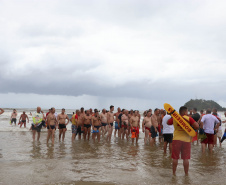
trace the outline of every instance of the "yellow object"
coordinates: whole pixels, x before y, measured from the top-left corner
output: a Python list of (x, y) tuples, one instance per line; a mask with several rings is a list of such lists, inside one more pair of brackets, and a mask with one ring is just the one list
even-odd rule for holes
[(169, 113), (180, 126), (188, 135), (193, 137), (196, 136), (196, 133), (194, 129), (190, 126), (190, 124), (185, 121), (184, 118), (182, 118), (180, 114), (177, 112), (176, 111), (170, 104), (166, 103), (164, 105), (165, 110)]

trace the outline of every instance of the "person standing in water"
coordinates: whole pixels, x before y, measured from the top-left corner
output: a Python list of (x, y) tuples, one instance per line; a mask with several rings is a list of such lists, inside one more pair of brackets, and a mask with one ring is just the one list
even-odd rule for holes
[(215, 116), (211, 114), (211, 109), (207, 109), (206, 111), (206, 115), (205, 115), (202, 117), (200, 126), (203, 130), (204, 128), (204, 132), (206, 135), (208, 137), (201, 142), (202, 148), (202, 152), (205, 153), (205, 150), (208, 143), (208, 148), (211, 154), (213, 149), (214, 143), (214, 132), (217, 131), (220, 124), (220, 122)]
[(93, 131), (92, 136), (94, 143), (95, 141), (96, 136), (99, 143), (100, 141), (101, 122), (98, 110), (95, 109), (94, 112), (94, 116), (92, 116), (92, 121), (91, 119), (92, 123), (92, 127)]
[[(26, 118), (29, 124), (29, 119), (26, 113), (25, 112), (24, 110), (22, 115), (21, 113), (21, 115), (19, 119), (20, 129), (24, 123), (24, 128), (26, 128)], [(20, 120), (21, 120), (21, 121), (20, 122)]]
[[(191, 137), (187, 134), (185, 130), (181, 128), (181, 126), (177, 123), (175, 119), (172, 118), (168, 120), (167, 124), (170, 125), (174, 125), (174, 133), (172, 145), (172, 149), (173, 169), (173, 175), (176, 175), (176, 171), (178, 163), (178, 159), (180, 158), (180, 153), (181, 155), (181, 159), (183, 159), (183, 163), (185, 175), (188, 175), (189, 167), (189, 162), (191, 150)], [(179, 108), (179, 113), (194, 129), (198, 129), (199, 127), (198, 123), (192, 118), (188, 116), (188, 111), (187, 107), (183, 106)]]
[(0, 108), (0, 115), (4, 113), (4, 109)]
[(35, 112), (32, 116), (33, 121), (32, 126), (33, 137), (33, 141), (35, 141), (35, 136), (37, 131), (38, 135), (37, 136), (37, 140), (38, 142), (40, 138), (40, 134), (42, 126), (42, 121), (44, 118), (43, 119), (43, 114), (41, 112), (41, 107), (37, 107), (37, 112)]
[(16, 120), (17, 114), (17, 113), (16, 109), (13, 109), (13, 111), (11, 115), (11, 124), (15, 123), (14, 124), (16, 125), (17, 119)]
[[(63, 135), (62, 137), (62, 141), (64, 141), (66, 129), (66, 126), (69, 122), (69, 118), (67, 114), (65, 114), (65, 110), (63, 107), (62, 112), (62, 113), (57, 116), (57, 119), (59, 131), (59, 142), (61, 139), (61, 135)], [(66, 124), (66, 119), (68, 120)]]
[(84, 131), (83, 136), (85, 141), (86, 139), (86, 135), (88, 135), (88, 142), (90, 138), (91, 126), (92, 115), (90, 115), (90, 110), (86, 110), (84, 117)]
[(113, 110), (114, 112), (114, 106), (112, 105), (110, 106), (110, 110), (107, 114), (108, 131), (107, 140), (108, 141), (112, 140), (111, 139), (111, 137), (113, 130), (114, 115)]
[(47, 127), (48, 131), (47, 140), (47, 145), (50, 137), (51, 135), (52, 137), (52, 144), (54, 144), (55, 135), (56, 125), (57, 121), (55, 115), (55, 108), (51, 108), (51, 110), (47, 117)]
[(136, 143), (138, 143), (139, 135), (140, 124), (140, 120), (138, 116), (138, 112), (136, 111), (134, 111), (134, 113), (130, 119), (131, 128), (132, 138), (132, 143), (134, 143), (134, 139), (136, 138)]
[(167, 146), (169, 143), (169, 150), (171, 154), (172, 152), (172, 142), (173, 138), (174, 126), (172, 125), (168, 125), (167, 123), (170, 118), (171, 120), (171, 116), (167, 113), (163, 118), (162, 121), (163, 129), (164, 145), (164, 154), (166, 154)]

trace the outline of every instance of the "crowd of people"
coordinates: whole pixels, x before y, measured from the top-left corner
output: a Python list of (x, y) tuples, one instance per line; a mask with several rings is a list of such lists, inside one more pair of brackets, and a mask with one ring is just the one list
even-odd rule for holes
[[(199, 143), (201, 140), (202, 152), (205, 153), (207, 145), (210, 153), (212, 153), (214, 145), (215, 147), (217, 143), (217, 137), (219, 140), (220, 145), (226, 137), (225, 133), (222, 139), (222, 128), (221, 124), (226, 122), (226, 121), (221, 121), (221, 116), (217, 111), (217, 109), (207, 109), (205, 114), (203, 110), (198, 113), (196, 107), (189, 111), (188, 111), (187, 107), (181, 106), (178, 113), (183, 117), (183, 119), (187, 122), (196, 130), (196, 137), (190, 137), (171, 116), (165, 110), (156, 108), (152, 113), (152, 109), (143, 112), (143, 120), (138, 110), (129, 110), (117, 108), (117, 112), (114, 112), (114, 107), (112, 104), (108, 112), (105, 108), (100, 112), (99, 110), (91, 108), (85, 111), (83, 107), (79, 110), (76, 110), (70, 118), (70, 120), (63, 107), (60, 114), (55, 113), (55, 108), (51, 108), (45, 115), (42, 111), (40, 107), (37, 107), (37, 111), (32, 114), (32, 122), (31, 126), (33, 141), (35, 141), (37, 133), (37, 140), (40, 140), (40, 133), (42, 128), (47, 128), (48, 132), (46, 140), (48, 144), (50, 137), (53, 145), (55, 140), (55, 133), (56, 129), (59, 129), (59, 141), (64, 141), (67, 129), (67, 125), (71, 122), (71, 130), (72, 134), (71, 139), (73, 143), (77, 135), (79, 140), (83, 139), (89, 141), (91, 137), (94, 142), (100, 142), (101, 137), (107, 141), (110, 142), (114, 130), (114, 136), (127, 141), (131, 139), (132, 143), (138, 143), (140, 129), (145, 134), (144, 143), (153, 146), (156, 142), (156, 138), (158, 137), (160, 143), (164, 141), (164, 153), (167, 153), (167, 146), (169, 146), (169, 150), (172, 156), (173, 162), (173, 174), (176, 174), (176, 170), (179, 158), (183, 159), (184, 170), (186, 175), (188, 174), (190, 154), (191, 152), (191, 142), (195, 143), (195, 142)], [(18, 125), (19, 124), (21, 128), (23, 124), (25, 128), (28, 121), (29, 124), (29, 119), (26, 113), (24, 111), (20, 116)], [(10, 119), (12, 124), (16, 124), (17, 111), (14, 109)], [(4, 113), (4, 109), (0, 109), (0, 114)]]

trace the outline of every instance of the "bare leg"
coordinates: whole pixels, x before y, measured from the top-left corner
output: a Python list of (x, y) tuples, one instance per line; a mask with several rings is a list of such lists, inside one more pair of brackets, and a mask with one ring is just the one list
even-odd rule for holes
[(89, 127), (88, 130), (88, 142), (90, 138), (91, 127)]
[(59, 129), (59, 142), (61, 140), (61, 136), (63, 131), (63, 129)]
[(40, 137), (40, 132), (37, 132), (37, 141), (39, 141)]
[(54, 144), (55, 134), (55, 129), (52, 129), (52, 144)]
[(220, 147), (222, 146), (220, 140), (221, 142), (221, 137), (218, 137), (219, 141)]
[(76, 134), (74, 134), (73, 132), (72, 137), (72, 143), (75, 139)]
[(164, 154), (166, 154), (167, 146), (168, 143), (166, 142), (164, 142)]
[(136, 139), (136, 143), (138, 143), (139, 135), (140, 134), (137, 134)]
[(86, 126), (84, 129), (84, 133), (83, 134), (84, 140), (86, 140), (87, 130)]
[(190, 160), (187, 159), (183, 160), (184, 170), (186, 177), (188, 175), (189, 165), (189, 161)]
[(97, 133), (97, 137), (99, 143), (100, 141), (100, 127), (99, 129), (99, 133)]
[(169, 143), (169, 150), (171, 154), (172, 152), (172, 143)]
[(36, 130), (32, 130), (33, 134), (33, 141), (35, 141)]
[(50, 129), (48, 129), (47, 142), (47, 144), (51, 135), (51, 133)]
[(177, 159), (173, 159), (173, 175), (176, 175), (176, 171), (178, 163), (178, 160)]
[(214, 145), (213, 144), (209, 144), (208, 147), (209, 150), (211, 154), (213, 150), (213, 148)]
[(206, 144), (203, 143), (201, 144), (202, 148), (202, 153), (205, 153), (206, 148)]
[(63, 134), (62, 138), (63, 142), (65, 138), (66, 128), (63, 128), (62, 130)]

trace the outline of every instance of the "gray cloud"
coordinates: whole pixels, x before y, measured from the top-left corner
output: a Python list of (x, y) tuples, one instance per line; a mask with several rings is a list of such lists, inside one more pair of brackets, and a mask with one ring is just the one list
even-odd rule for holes
[[(0, 2), (0, 23), (4, 29), (0, 29), (0, 93), (33, 93), (43, 95), (79, 96), (86, 95), (93, 96), (102, 101), (108, 98), (112, 101), (116, 99), (127, 102), (131, 101), (152, 102), (177, 102), (178, 105), (195, 97), (223, 101), (225, 97), (225, 70), (226, 66), (225, 57), (225, 22), (226, 12), (219, 13), (218, 9), (223, 9), (226, 5), (223, 1), (212, 4), (211, 1), (200, 2), (194, 1), (103, 1), (76, 1), (68, 0), (63, 3), (59, 1), (32, 2), (24, 0), (13, 4), (6, 2)], [(20, 9), (16, 6), (20, 3)]]

